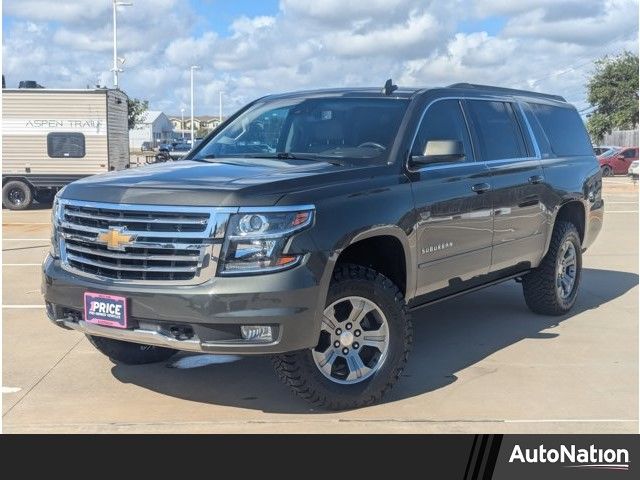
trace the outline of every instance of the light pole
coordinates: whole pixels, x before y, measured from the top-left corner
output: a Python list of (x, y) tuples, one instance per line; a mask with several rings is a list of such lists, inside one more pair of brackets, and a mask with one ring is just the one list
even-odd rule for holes
[(181, 131), (183, 143), (184, 143), (184, 108), (181, 108)]
[(219, 124), (222, 123), (222, 96), (223, 92), (221, 90), (219, 93)]
[(113, 66), (112, 70), (114, 75), (113, 80), (114, 88), (118, 88), (118, 73), (123, 70), (118, 68), (117, 45), (117, 6), (131, 6), (134, 4), (130, 2), (123, 2), (114, 0), (112, 1), (113, 5)]
[(195, 64), (190, 67), (190, 88), (191, 96), (190, 94), (191, 120), (191, 145), (193, 149), (194, 143), (194, 70), (201, 68)]

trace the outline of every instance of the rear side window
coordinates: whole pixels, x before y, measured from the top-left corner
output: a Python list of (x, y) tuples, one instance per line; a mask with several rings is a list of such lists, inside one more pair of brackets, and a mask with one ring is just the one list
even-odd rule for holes
[(48, 156), (52, 158), (81, 158), (85, 156), (85, 137), (83, 133), (63, 132), (56, 132), (47, 134), (47, 144)]
[(548, 139), (538, 120), (531, 109), (529, 104), (523, 103), (522, 106), (528, 123), (532, 131), (540, 151), (542, 159), (554, 156)]
[(526, 150), (523, 137), (511, 104), (506, 102), (475, 100), (468, 101), (470, 114), (477, 133), (480, 148), (483, 153), (483, 160), (488, 161), (493, 160), (523, 158), (528, 156)]
[(549, 141), (553, 153), (559, 156), (572, 156), (593, 155), (593, 149), (591, 142), (584, 125), (579, 115), (575, 109), (571, 108), (531, 103), (530, 107), (544, 130)]
[(624, 152), (624, 157), (627, 158), (636, 158), (638, 155), (638, 153), (636, 149), (629, 149)]
[(412, 149), (411, 155), (422, 155), (427, 142), (431, 140), (456, 140), (462, 142), (465, 154), (465, 161), (473, 161), (472, 150), (469, 134), (460, 104), (458, 100), (441, 100), (436, 102), (428, 108), (417, 133)]

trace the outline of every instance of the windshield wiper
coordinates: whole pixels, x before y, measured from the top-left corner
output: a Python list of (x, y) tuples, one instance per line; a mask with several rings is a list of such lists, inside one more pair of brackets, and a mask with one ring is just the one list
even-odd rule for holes
[(344, 166), (344, 163), (336, 160), (319, 155), (315, 154), (303, 154), (287, 152), (278, 152), (275, 154), (275, 158), (280, 159), (306, 160), (322, 161), (333, 165), (340, 166)]
[(197, 161), (201, 161), (214, 159), (218, 158), (213, 154), (207, 154), (207, 155), (196, 157), (191, 160)]

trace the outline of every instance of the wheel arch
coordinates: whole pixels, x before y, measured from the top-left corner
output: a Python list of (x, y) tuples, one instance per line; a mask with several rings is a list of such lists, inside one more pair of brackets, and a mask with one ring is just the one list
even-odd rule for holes
[(400, 227), (393, 225), (385, 225), (371, 228), (354, 234), (340, 247), (335, 249), (330, 258), (330, 264), (326, 274), (328, 278), (326, 284), (327, 289), (334, 271), (339, 264), (348, 263), (354, 263), (372, 268), (391, 279), (400, 289), (406, 298), (411, 298), (415, 292), (415, 271), (413, 267), (412, 251), (409, 238)]
[(553, 219), (548, 232), (543, 256), (546, 255), (549, 248), (554, 229), (559, 221), (567, 221), (575, 225), (579, 235), (581, 243), (584, 242), (586, 229), (586, 220), (587, 216), (585, 203), (581, 199), (571, 198), (572, 199), (567, 199), (559, 205)]
[(34, 193), (37, 189), (30, 180), (26, 177), (18, 175), (3, 175), (2, 180), (2, 186), (4, 187), (8, 182), (13, 181), (20, 181), (26, 184)]

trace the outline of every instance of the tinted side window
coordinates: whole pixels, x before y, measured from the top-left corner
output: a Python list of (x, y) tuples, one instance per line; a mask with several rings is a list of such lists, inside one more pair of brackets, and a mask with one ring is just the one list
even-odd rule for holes
[(575, 109), (570, 107), (562, 107), (532, 103), (530, 106), (545, 132), (554, 153), (559, 156), (572, 156), (593, 155), (593, 150), (590, 139), (587, 133), (584, 125), (579, 115)]
[(548, 158), (553, 155), (549, 141), (545, 133), (537, 119), (533, 113), (529, 105), (525, 103), (522, 106), (525, 113), (526, 119), (531, 128), (537, 144), (540, 150), (541, 156), (543, 158)]
[(470, 100), (468, 103), (471, 117), (478, 135), (478, 141), (485, 161), (515, 158), (523, 158), (528, 156), (525, 147), (524, 141), (511, 104), (504, 102), (476, 100)]
[(462, 142), (465, 154), (465, 161), (473, 161), (473, 154), (469, 134), (459, 101), (457, 100), (442, 100), (437, 101), (428, 108), (417, 133), (412, 149), (411, 155), (422, 155), (427, 142), (431, 140), (457, 140)]
[(47, 144), (48, 156), (52, 158), (81, 158), (85, 156), (85, 136), (81, 133), (56, 132), (47, 134)]
[(629, 149), (624, 152), (624, 157), (627, 158), (635, 158), (637, 155), (637, 153), (635, 149)]

